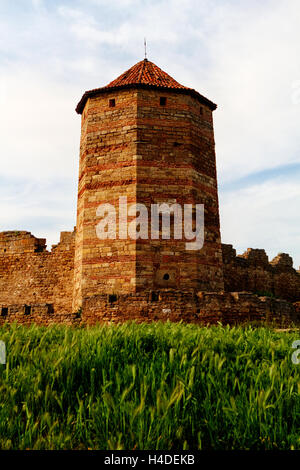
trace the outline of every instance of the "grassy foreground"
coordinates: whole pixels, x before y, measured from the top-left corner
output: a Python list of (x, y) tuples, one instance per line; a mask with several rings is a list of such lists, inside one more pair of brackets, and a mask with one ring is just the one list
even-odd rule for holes
[(0, 328), (0, 339), (6, 343), (8, 364), (0, 366), (0, 449), (165, 449), (300, 449), (300, 365), (294, 365), (291, 360), (293, 340), (300, 339), (299, 333), (279, 333), (263, 328), (232, 328), (219, 326), (207, 328), (191, 325), (166, 323), (132, 324), (96, 327), (88, 329), (59, 326), (47, 327), (5, 325)]

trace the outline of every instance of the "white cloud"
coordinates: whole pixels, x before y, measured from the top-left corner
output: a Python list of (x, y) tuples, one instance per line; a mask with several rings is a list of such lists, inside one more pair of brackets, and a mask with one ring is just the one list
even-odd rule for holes
[(0, 188), (0, 211), (1, 215), (0, 226), (0, 231), (11, 230), (25, 230), (30, 231), (36, 236), (42, 238), (47, 238), (48, 247), (58, 242), (60, 231), (71, 231), (75, 225), (76, 209), (76, 184), (70, 184), (68, 181), (60, 179), (57, 180), (45, 179), (39, 182), (31, 179), (13, 179), (4, 181)]
[(300, 117), (300, 105), (293, 104), (291, 86), (299, 78), (300, 62), (300, 32), (299, 28), (300, 10), (299, 2), (289, 1), (284, 3), (276, 2), (266, 3), (267, 8), (258, 8), (255, 16), (249, 15), (245, 19), (242, 11), (238, 10), (240, 14), (234, 21), (230, 21), (231, 9), (226, 12), (222, 23), (209, 47), (214, 60), (212, 71), (212, 89), (215, 88), (215, 97), (220, 106), (215, 117), (218, 160), (222, 178), (229, 180), (253, 172), (300, 160), (298, 149), (300, 144), (300, 135), (298, 131), (298, 124)]
[[(219, 182), (229, 184), (246, 175), (300, 161), (299, 147), (300, 141), (299, 125), (300, 113), (299, 87), (300, 73), (300, 5), (298, 0), (274, 0), (237, 2), (233, 0), (161, 0), (157, 1), (121, 0), (79, 0), (69, 1), (31, 0), (32, 10), (16, 14), (16, 5), (9, 15), (9, 9), (0, 17), (0, 52), (2, 56), (0, 69), (1, 141), (1, 158), (0, 175), (10, 180), (23, 178), (35, 185), (37, 181), (55, 181), (56, 175), (77, 182), (80, 119), (73, 111), (83, 91), (106, 84), (143, 57), (143, 37), (147, 37), (149, 59), (155, 62), (181, 83), (195, 88), (220, 105), (214, 117)], [(267, 183), (221, 193), (221, 216), (223, 240), (243, 250), (250, 246), (266, 248), (270, 256), (279, 251), (290, 251), (299, 266), (299, 203), (298, 182), (294, 179), (282, 181), (274, 179)], [(36, 193), (28, 183), (27, 190), (22, 195), (27, 204), (23, 214), (45, 213), (50, 220), (55, 214), (48, 207), (53, 186), (45, 184), (44, 209), (35, 205)], [(19, 213), (18, 201), (12, 198), (9, 203), (1, 207), (2, 227), (18, 220), (11, 215)], [(72, 203), (68, 202), (64, 211), (73, 211)]]
[(43, 0), (30, 0), (32, 1), (32, 5), (36, 8), (40, 8), (43, 4)]
[(232, 244), (240, 254), (248, 248), (265, 248), (270, 260), (280, 252), (290, 253), (294, 260), (294, 267), (298, 268), (300, 264), (300, 248), (299, 244), (300, 234), (300, 227), (298, 213), (300, 205), (300, 186), (298, 180), (291, 176), (289, 180), (277, 178), (267, 182), (232, 191), (221, 192), (220, 196), (221, 204), (221, 222), (222, 242)]
[(80, 126), (80, 119), (75, 112), (76, 103), (78, 99), (77, 88), (70, 84), (57, 83), (48, 79), (37, 70), (15, 67), (1, 77), (2, 90), (1, 109), (6, 111), (0, 114), (1, 138), (1, 172), (2, 176), (26, 177), (42, 179), (57, 175), (61, 177), (69, 175), (77, 170)]

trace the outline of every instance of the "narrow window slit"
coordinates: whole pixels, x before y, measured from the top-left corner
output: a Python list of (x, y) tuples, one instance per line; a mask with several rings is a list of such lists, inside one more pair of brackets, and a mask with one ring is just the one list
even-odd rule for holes
[(159, 293), (157, 292), (153, 292), (152, 290), (151, 295), (151, 302), (157, 302), (159, 299)]
[(115, 303), (118, 299), (116, 294), (109, 294), (108, 299), (108, 300), (110, 304)]
[(1, 315), (2, 317), (6, 317), (8, 314), (8, 307), (2, 307), (1, 310)]
[(24, 314), (26, 315), (30, 315), (31, 313), (31, 309), (32, 311), (31, 306), (25, 305)]

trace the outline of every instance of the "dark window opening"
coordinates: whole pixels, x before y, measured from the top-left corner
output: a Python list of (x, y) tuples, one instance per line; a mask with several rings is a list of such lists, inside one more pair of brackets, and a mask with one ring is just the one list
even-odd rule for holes
[(111, 303), (115, 303), (118, 299), (116, 294), (110, 294), (108, 298), (110, 304)]
[(182, 144), (178, 142), (174, 142), (173, 146), (174, 144), (174, 147), (178, 147), (182, 145)]
[(159, 299), (159, 293), (157, 292), (151, 292), (151, 301), (154, 302), (158, 301)]
[(169, 280), (170, 278), (169, 274), (167, 272), (165, 275), (164, 273), (163, 279), (165, 280)]
[(53, 304), (47, 304), (48, 312), (48, 314), (53, 314), (54, 312), (54, 308)]
[(115, 99), (109, 99), (109, 107), (115, 107), (116, 103), (115, 104)]
[(160, 97), (160, 104), (161, 106), (165, 106), (166, 104), (167, 98), (165, 97)]
[(25, 307), (24, 314), (26, 315), (30, 315), (31, 313), (31, 306), (25, 305)]
[(8, 308), (6, 307), (2, 307), (1, 311), (1, 315), (2, 317), (6, 317), (8, 314)]
[(200, 107), (200, 115), (203, 115), (203, 107)]

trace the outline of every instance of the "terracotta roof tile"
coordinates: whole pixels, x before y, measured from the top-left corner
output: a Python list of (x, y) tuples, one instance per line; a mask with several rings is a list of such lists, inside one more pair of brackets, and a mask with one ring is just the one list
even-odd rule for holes
[(121, 75), (116, 79), (108, 84), (105, 88), (107, 88), (132, 84), (141, 84), (152, 85), (156, 86), (161, 87), (188, 89), (188, 88), (181, 85), (179, 83), (153, 63), (146, 59), (139, 62)]
[(212, 110), (216, 109), (216, 105), (196, 91), (180, 84), (168, 74), (162, 70), (152, 62), (146, 59), (144, 59), (133, 66), (107, 85), (106, 86), (85, 92), (77, 106), (76, 110), (80, 115), (84, 108), (86, 102), (89, 97), (114, 89), (133, 87), (152, 88), (171, 89), (190, 94), (198, 98), (203, 103), (209, 106)]

